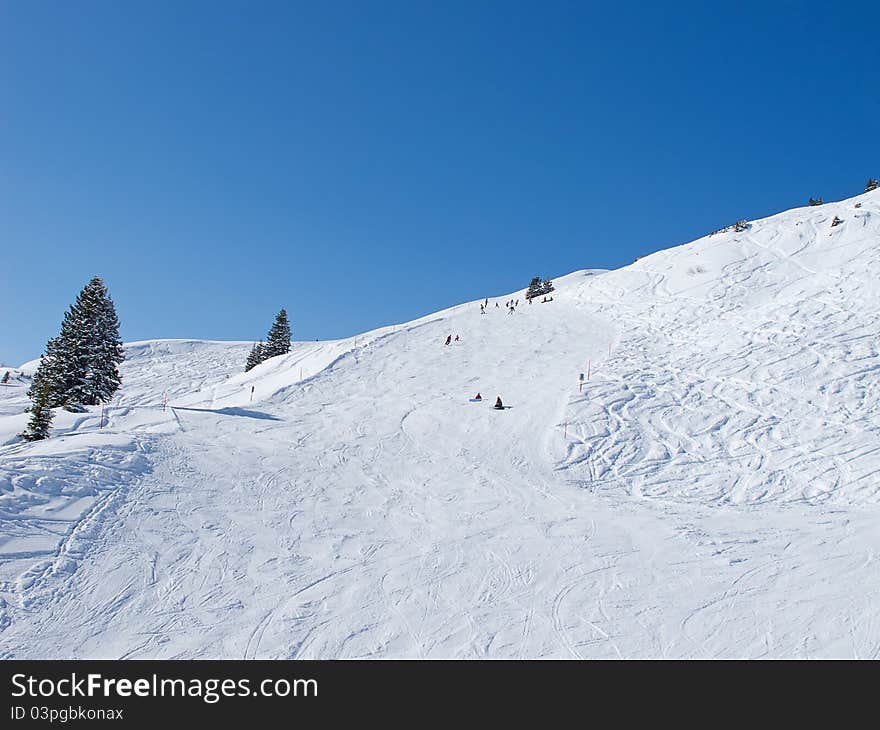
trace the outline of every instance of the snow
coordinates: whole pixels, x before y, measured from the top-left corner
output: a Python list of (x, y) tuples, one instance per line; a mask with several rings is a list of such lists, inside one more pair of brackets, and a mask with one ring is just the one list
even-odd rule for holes
[[(837, 203), (797, 209), (648, 256), (620, 271), (579, 271), (556, 280), (553, 302), (526, 304), (522, 291), (493, 298), (484, 316), (477, 301), (342, 341), (296, 343), (291, 353), (241, 373), (251, 343), (162, 340), (127, 344), (122, 391), (112, 405), (83, 414), (56, 413), (52, 440), (29, 445), (19, 441), (27, 382), (0, 391), (0, 578), (0, 656), (21, 658), (664, 657), (880, 657), (880, 568), (875, 530), (880, 513), (880, 311), (880, 190)], [(518, 297), (521, 305), (509, 316), (503, 302)], [(498, 394), (510, 410), (491, 408)]]

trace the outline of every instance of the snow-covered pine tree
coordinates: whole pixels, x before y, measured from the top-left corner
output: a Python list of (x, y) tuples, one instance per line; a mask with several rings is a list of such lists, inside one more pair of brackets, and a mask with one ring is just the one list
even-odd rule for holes
[(38, 388), (34, 395), (32, 405), (30, 409), (31, 417), (29, 422), (24, 432), (20, 434), (22, 438), (28, 441), (35, 441), (48, 438), (50, 434), (50, 427), (53, 415), (49, 402), (49, 391), (45, 381)]
[(262, 342), (254, 344), (246, 360), (245, 372), (247, 372), (259, 364), (264, 360), (263, 352), (264, 346)]
[(526, 299), (531, 299), (542, 294), (542, 281), (540, 277), (537, 276), (532, 278), (526, 293), (525, 295)]
[(100, 277), (93, 277), (80, 293), (76, 301), (65, 315), (61, 333), (61, 359), (64, 382), (65, 407), (75, 407), (79, 405), (96, 405), (110, 400), (121, 384), (118, 366), (124, 358), (122, 343), (119, 337), (119, 324), (114, 305), (106, 287)]
[(863, 192), (869, 192), (874, 190), (880, 187), (880, 183), (877, 179), (869, 178), (866, 184), (865, 191)]
[(49, 407), (64, 407), (71, 410), (79, 410), (82, 405), (96, 405), (110, 400), (122, 383), (117, 366), (125, 358), (119, 334), (119, 324), (114, 305), (105, 285), (99, 277), (94, 277), (82, 290), (64, 316), (59, 336), (49, 340), (28, 394), (33, 401), (44, 386)]
[(810, 197), (808, 202), (810, 207), (811, 206), (819, 206), (824, 204), (824, 202), (822, 198), (814, 198)]
[(552, 280), (544, 279), (541, 285), (541, 294), (548, 294), (554, 291)]
[(10, 376), (10, 371), (7, 370), (4, 375), (2, 379), (0, 379), (0, 383), (6, 384), (9, 382)]
[(264, 360), (273, 357), (289, 353), (291, 340), (291, 330), (286, 311), (283, 307), (276, 316), (275, 320), (267, 335), (267, 341), (263, 348), (262, 353)]

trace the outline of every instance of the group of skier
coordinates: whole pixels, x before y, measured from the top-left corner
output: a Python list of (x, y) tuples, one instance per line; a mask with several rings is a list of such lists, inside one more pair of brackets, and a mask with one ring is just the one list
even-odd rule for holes
[[(512, 299), (505, 302), (505, 306), (509, 314), (513, 314), (515, 310), (519, 303), (519, 299)], [(488, 306), (488, 298), (482, 303), (480, 305), (480, 311), (482, 315), (486, 314), (486, 309)], [(495, 306), (496, 308), (500, 308), (500, 304), (496, 301)], [(530, 305), (532, 300), (529, 300)]]
[[(509, 314), (513, 314), (519, 303), (519, 298), (506, 301), (505, 306)], [(461, 338), (456, 334), (453, 340), (453, 335), (449, 334), (446, 339), (444, 345), (447, 346), (451, 345), (453, 341), (458, 342)], [(495, 410), (503, 410), (505, 407), (499, 395), (493, 407)], [(480, 305), (480, 311), (482, 315), (486, 315), (486, 310), (489, 304), (488, 297)], [(472, 399), (473, 402), (480, 402), (483, 400), (479, 391)], [(500, 304), (496, 302), (495, 307), (500, 309)], [(530, 298), (528, 303), (531, 304)]]
[[(504, 408), (501, 398), (498, 396), (495, 403), (494, 408), (499, 410), (503, 410)], [(474, 396), (473, 400), (477, 402), (482, 402), (482, 397), (479, 392)]]

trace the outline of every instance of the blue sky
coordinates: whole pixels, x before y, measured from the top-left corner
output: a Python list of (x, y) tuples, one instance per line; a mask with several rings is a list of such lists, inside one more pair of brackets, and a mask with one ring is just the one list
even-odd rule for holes
[(116, 301), (126, 340), (164, 337), (259, 340), (280, 306), (288, 307), (297, 339), (335, 338), (526, 285), (532, 275), (556, 276), (580, 268), (619, 267), (648, 252), (693, 239), (740, 217), (755, 218), (805, 203), (810, 195), (834, 200), (861, 192), (867, 175), (880, 176), (880, 3), (732, 3), (446, 2), (86, 2), (21, 2), (0, 4), (0, 361), (13, 365), (38, 355), (78, 291), (94, 273), (104, 277)]

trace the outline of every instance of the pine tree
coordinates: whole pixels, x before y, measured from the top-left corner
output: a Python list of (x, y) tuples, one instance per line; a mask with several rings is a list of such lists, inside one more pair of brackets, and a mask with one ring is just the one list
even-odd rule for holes
[(810, 197), (808, 203), (809, 201), (809, 206), (819, 206), (824, 204), (822, 197), (813, 199), (815, 198)]
[(874, 190), (880, 187), (880, 183), (877, 179), (869, 178), (866, 184), (865, 192), (869, 192)]
[(542, 281), (540, 277), (537, 276), (532, 278), (526, 293), (525, 295), (526, 299), (530, 300), (542, 294)]
[(541, 294), (548, 294), (555, 290), (554, 289), (552, 281), (548, 279), (544, 279), (544, 280), (541, 286)]
[(259, 364), (265, 359), (263, 355), (264, 346), (261, 341), (259, 344), (255, 343), (250, 352), (246, 361), (245, 372), (247, 372)]
[(6, 384), (9, 382), (10, 376), (10, 371), (7, 370), (4, 375), (0, 383)]
[(94, 277), (82, 290), (64, 316), (59, 336), (49, 340), (29, 393), (33, 400), (42, 387), (46, 387), (49, 406), (80, 410), (82, 405), (96, 405), (110, 400), (122, 383), (117, 367), (124, 357), (122, 343), (119, 337), (119, 324), (113, 303), (105, 286), (100, 278)]
[(119, 324), (114, 305), (104, 284), (99, 277), (94, 277), (82, 290), (66, 315), (62, 324), (60, 357), (64, 383), (64, 400), (67, 405), (95, 405), (109, 401), (122, 384), (117, 365), (124, 359), (122, 343), (119, 337)]
[(268, 333), (266, 343), (262, 349), (263, 360), (273, 357), (289, 353), (291, 340), (291, 330), (286, 311), (283, 307), (276, 316), (275, 320)]
[(35, 441), (48, 438), (50, 434), (50, 427), (53, 415), (49, 402), (49, 390), (44, 382), (38, 389), (34, 396), (32, 406), (30, 410), (31, 416), (30, 420), (26, 429), (20, 436), (28, 441)]

